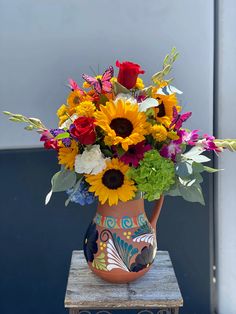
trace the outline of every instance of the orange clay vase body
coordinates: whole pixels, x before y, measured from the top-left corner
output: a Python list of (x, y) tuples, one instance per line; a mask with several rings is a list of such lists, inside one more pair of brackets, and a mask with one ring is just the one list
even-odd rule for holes
[(134, 280), (144, 275), (149, 269), (154, 260), (157, 251), (156, 234), (156, 224), (161, 208), (163, 201), (163, 196), (156, 203), (150, 222), (145, 213), (143, 199), (138, 199), (126, 202), (119, 202), (114, 206), (110, 206), (106, 203), (103, 205), (99, 204), (94, 218), (87, 230), (84, 241), (84, 254), (90, 268), (96, 275), (107, 281), (117, 283), (126, 283)]

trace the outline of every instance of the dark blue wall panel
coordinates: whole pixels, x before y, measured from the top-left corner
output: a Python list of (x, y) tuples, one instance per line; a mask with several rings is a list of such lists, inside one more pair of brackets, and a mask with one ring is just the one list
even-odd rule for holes
[[(38, 149), (32, 150), (22, 150), (0, 151), (1, 191), (0, 228), (0, 314), (61, 314), (66, 313), (63, 302), (72, 250), (82, 248), (82, 239), (87, 226), (95, 213), (95, 206), (81, 207), (71, 204), (66, 208), (64, 202), (66, 198), (64, 193), (55, 194), (48, 206), (44, 206), (45, 195), (50, 190), (50, 178), (58, 170), (54, 152), (48, 152)], [(210, 210), (209, 197), (212, 189), (206, 176), (204, 191), (206, 202), (206, 206), (188, 203), (178, 198), (167, 198), (159, 220), (157, 233), (159, 249), (168, 250), (172, 259), (184, 300), (185, 305), (181, 313), (186, 314), (210, 314), (210, 278), (209, 217)], [(147, 204), (148, 212), (153, 204)]]

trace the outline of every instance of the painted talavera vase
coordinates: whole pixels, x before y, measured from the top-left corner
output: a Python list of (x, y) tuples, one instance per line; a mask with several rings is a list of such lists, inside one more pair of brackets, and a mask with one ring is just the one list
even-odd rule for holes
[(153, 262), (157, 252), (156, 231), (156, 225), (163, 202), (163, 196), (156, 203), (150, 221), (147, 218), (144, 208), (144, 199), (137, 199), (126, 202), (118, 202), (118, 205), (110, 206), (106, 203), (102, 205), (99, 203), (96, 214), (85, 235), (84, 242), (84, 251), (85, 257), (90, 268), (96, 275), (107, 281), (115, 283), (126, 283), (137, 279), (145, 274), (149, 269)]

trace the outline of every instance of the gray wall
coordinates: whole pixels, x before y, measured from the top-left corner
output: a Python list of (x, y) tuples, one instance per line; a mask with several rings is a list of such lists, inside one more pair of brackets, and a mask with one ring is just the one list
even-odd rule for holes
[[(65, 85), (68, 77), (72, 77), (81, 82), (81, 72), (90, 73), (89, 66), (102, 69), (107, 66), (114, 63), (116, 59), (125, 60), (133, 60), (141, 64), (146, 71), (145, 78), (147, 82), (151, 75), (160, 68), (164, 56), (170, 51), (171, 47), (175, 45), (181, 53), (181, 57), (174, 67), (175, 85), (185, 93), (181, 98), (183, 106), (188, 110), (193, 110), (194, 114), (189, 123), (193, 128), (199, 128), (206, 132), (212, 132), (213, 54), (213, 0), (183, 0), (179, 1), (151, 0), (147, 2), (139, 0), (118, 1), (102, 0), (98, 1), (64, 0), (60, 1), (52, 0), (31, 1), (27, 0), (0, 0), (0, 63), (1, 67), (0, 78), (0, 109), (41, 118), (49, 128), (57, 125), (55, 111), (66, 99), (68, 91)], [(0, 140), (0, 148), (13, 148), (30, 147), (39, 145), (37, 135), (26, 133), (19, 125), (9, 124), (7, 120), (1, 117), (0, 129), (1, 135), (7, 130), (8, 136), (2, 136)]]
[[(234, 314), (236, 310), (236, 290), (235, 286), (236, 270), (236, 237), (235, 226), (236, 216), (235, 193), (236, 163), (236, 155), (226, 151), (218, 161), (219, 168), (224, 169), (219, 175), (217, 182), (217, 187), (215, 195), (216, 201), (217, 235), (217, 270), (216, 274), (218, 313), (221, 314)], [(217, 46), (216, 89), (217, 121), (218, 136), (224, 138), (236, 138), (235, 118), (236, 114), (235, 93), (236, 51), (235, 31), (236, 27), (236, 4), (234, 0), (218, 0), (218, 11)]]

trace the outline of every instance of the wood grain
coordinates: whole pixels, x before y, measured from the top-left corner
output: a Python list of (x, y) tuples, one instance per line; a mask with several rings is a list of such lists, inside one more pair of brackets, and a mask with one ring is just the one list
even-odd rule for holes
[(112, 309), (129, 308), (156, 308), (179, 307), (183, 305), (183, 301), (169, 255), (168, 251), (158, 251), (157, 256), (150, 270), (141, 278), (133, 282), (126, 284), (114, 284), (106, 282), (94, 275), (88, 267), (82, 251), (73, 251), (67, 287), (65, 299), (65, 308), (93, 309), (108, 308)]

